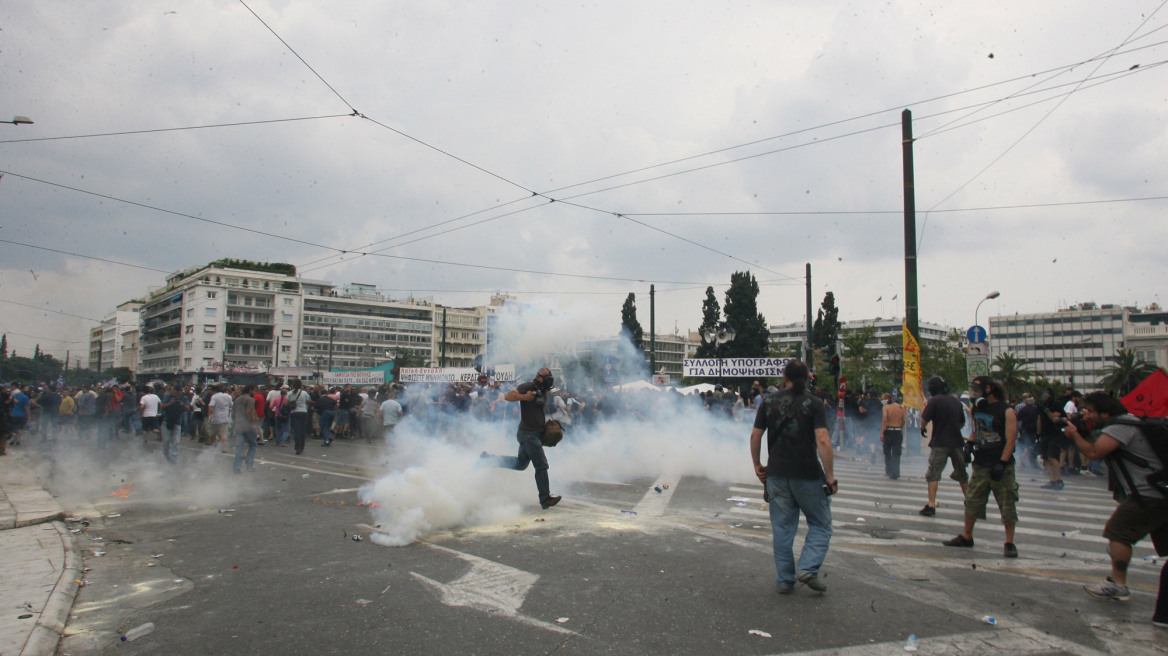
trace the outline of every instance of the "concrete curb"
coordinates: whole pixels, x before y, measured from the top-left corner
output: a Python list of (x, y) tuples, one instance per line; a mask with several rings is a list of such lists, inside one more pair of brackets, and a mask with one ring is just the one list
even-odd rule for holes
[(66, 624), (80, 586), (78, 582), (82, 577), (82, 556), (75, 539), (62, 522), (54, 521), (53, 526), (56, 530), (61, 541), (64, 555), (64, 565), (61, 573), (37, 622), (20, 654), (22, 656), (53, 656), (63, 635)]

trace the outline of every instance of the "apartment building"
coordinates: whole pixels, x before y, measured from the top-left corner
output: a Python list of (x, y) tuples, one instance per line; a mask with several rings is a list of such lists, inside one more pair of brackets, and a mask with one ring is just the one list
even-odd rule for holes
[(437, 305), (435, 309), (433, 328), (433, 351), (430, 366), (449, 367), (472, 367), (482, 362), (487, 342), (487, 306), (465, 308)]
[(434, 306), (432, 299), (417, 299), (393, 300), (380, 293), (374, 285), (351, 283), (340, 287), (329, 281), (301, 279), (300, 284), (303, 291), (299, 349), (294, 358), (296, 366), (309, 367), (317, 371), (326, 371), (330, 368), (365, 369), (384, 364), (405, 352), (417, 353), (430, 362), (433, 356)]

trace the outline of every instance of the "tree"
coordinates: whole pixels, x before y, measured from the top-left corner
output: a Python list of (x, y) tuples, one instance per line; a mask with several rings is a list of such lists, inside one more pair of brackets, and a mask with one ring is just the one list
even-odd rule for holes
[(995, 357), (992, 363), (993, 375), (1003, 386), (1006, 392), (1008, 400), (1016, 401), (1020, 399), (1026, 383), (1032, 372), (1027, 370), (1028, 363), (1017, 358), (1012, 353), (1004, 352)]
[(877, 352), (869, 346), (876, 334), (876, 327), (869, 325), (861, 328), (844, 332), (841, 339), (843, 345), (842, 362), (842, 374), (849, 379), (849, 389), (860, 389), (861, 381), (866, 380), (869, 386), (886, 390), (890, 388), (891, 380), (883, 380), (882, 371), (877, 365)]
[(769, 352), (769, 332), (765, 318), (757, 309), (758, 284), (754, 276), (748, 272), (734, 272), (731, 277), (731, 284), (725, 295), (724, 311), (726, 319), (725, 325), (734, 331), (736, 337), (726, 345), (726, 357), (766, 357)]
[[(702, 306), (703, 320), (698, 333), (714, 332), (718, 329), (721, 315), (721, 311), (713, 287), (709, 286), (706, 291), (706, 297)], [(696, 352), (696, 358), (716, 358), (716, 341), (707, 342), (704, 337)]]
[(1121, 397), (1129, 393), (1148, 376), (1156, 371), (1156, 365), (1140, 360), (1133, 349), (1119, 349), (1109, 359), (1111, 363), (1099, 371), (1102, 376), (1101, 383), (1104, 389), (1114, 395)]
[(828, 291), (825, 296), (813, 325), (812, 336), (813, 348), (819, 349), (827, 353), (835, 353), (837, 342), (841, 328), (841, 324), (838, 319), (839, 312), (836, 306), (833, 292)]
[(643, 352), (644, 350), (643, 342), (644, 334), (636, 315), (635, 294), (630, 292), (623, 305), (621, 312), (621, 335), (626, 337), (630, 342)]
[(8, 350), (7, 337), (5, 332), (1, 338), (0, 336), (0, 359), (8, 357)]
[(964, 335), (953, 329), (940, 344), (926, 345), (922, 344), (921, 351), (923, 385), (932, 375), (940, 375), (946, 382), (951, 390), (958, 393), (967, 387), (967, 375), (964, 342)]

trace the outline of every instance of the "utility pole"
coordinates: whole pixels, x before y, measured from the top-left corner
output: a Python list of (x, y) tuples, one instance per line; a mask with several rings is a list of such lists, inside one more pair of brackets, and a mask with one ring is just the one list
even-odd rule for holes
[(446, 367), (446, 361), (447, 331), (447, 309), (443, 307), (442, 316), (442, 337), (440, 361), (440, 367)]
[(805, 364), (811, 369), (813, 365), (812, 356), (813, 347), (812, 342), (813, 329), (812, 306), (812, 287), (811, 264), (806, 262), (806, 335), (805, 346), (803, 355)]
[(333, 366), (333, 353), (334, 331), (334, 326), (330, 324), (329, 335), (328, 363), (328, 369), (331, 373)]
[(657, 373), (656, 364), (655, 331), (655, 285), (651, 284), (650, 289), (650, 367), (651, 381)]
[(911, 335), (919, 343), (920, 338), (918, 313), (916, 232), (915, 221), (915, 180), (913, 155), (912, 117), (910, 109), (902, 111), (902, 148), (904, 187), (904, 234), (905, 246), (906, 324)]

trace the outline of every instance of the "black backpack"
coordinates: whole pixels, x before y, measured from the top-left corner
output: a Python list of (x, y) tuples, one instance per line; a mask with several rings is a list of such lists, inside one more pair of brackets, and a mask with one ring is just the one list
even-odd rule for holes
[[(1160, 468), (1147, 476), (1147, 483), (1164, 497), (1168, 499), (1168, 417), (1136, 417), (1136, 420), (1120, 418), (1115, 419), (1110, 423), (1138, 427), (1143, 435), (1147, 439), (1160, 462)], [(1117, 469), (1134, 496), (1139, 497), (1130, 474), (1127, 469), (1125, 461), (1146, 469), (1151, 469), (1151, 464), (1148, 460), (1131, 453), (1122, 447), (1107, 456), (1108, 461)]]

